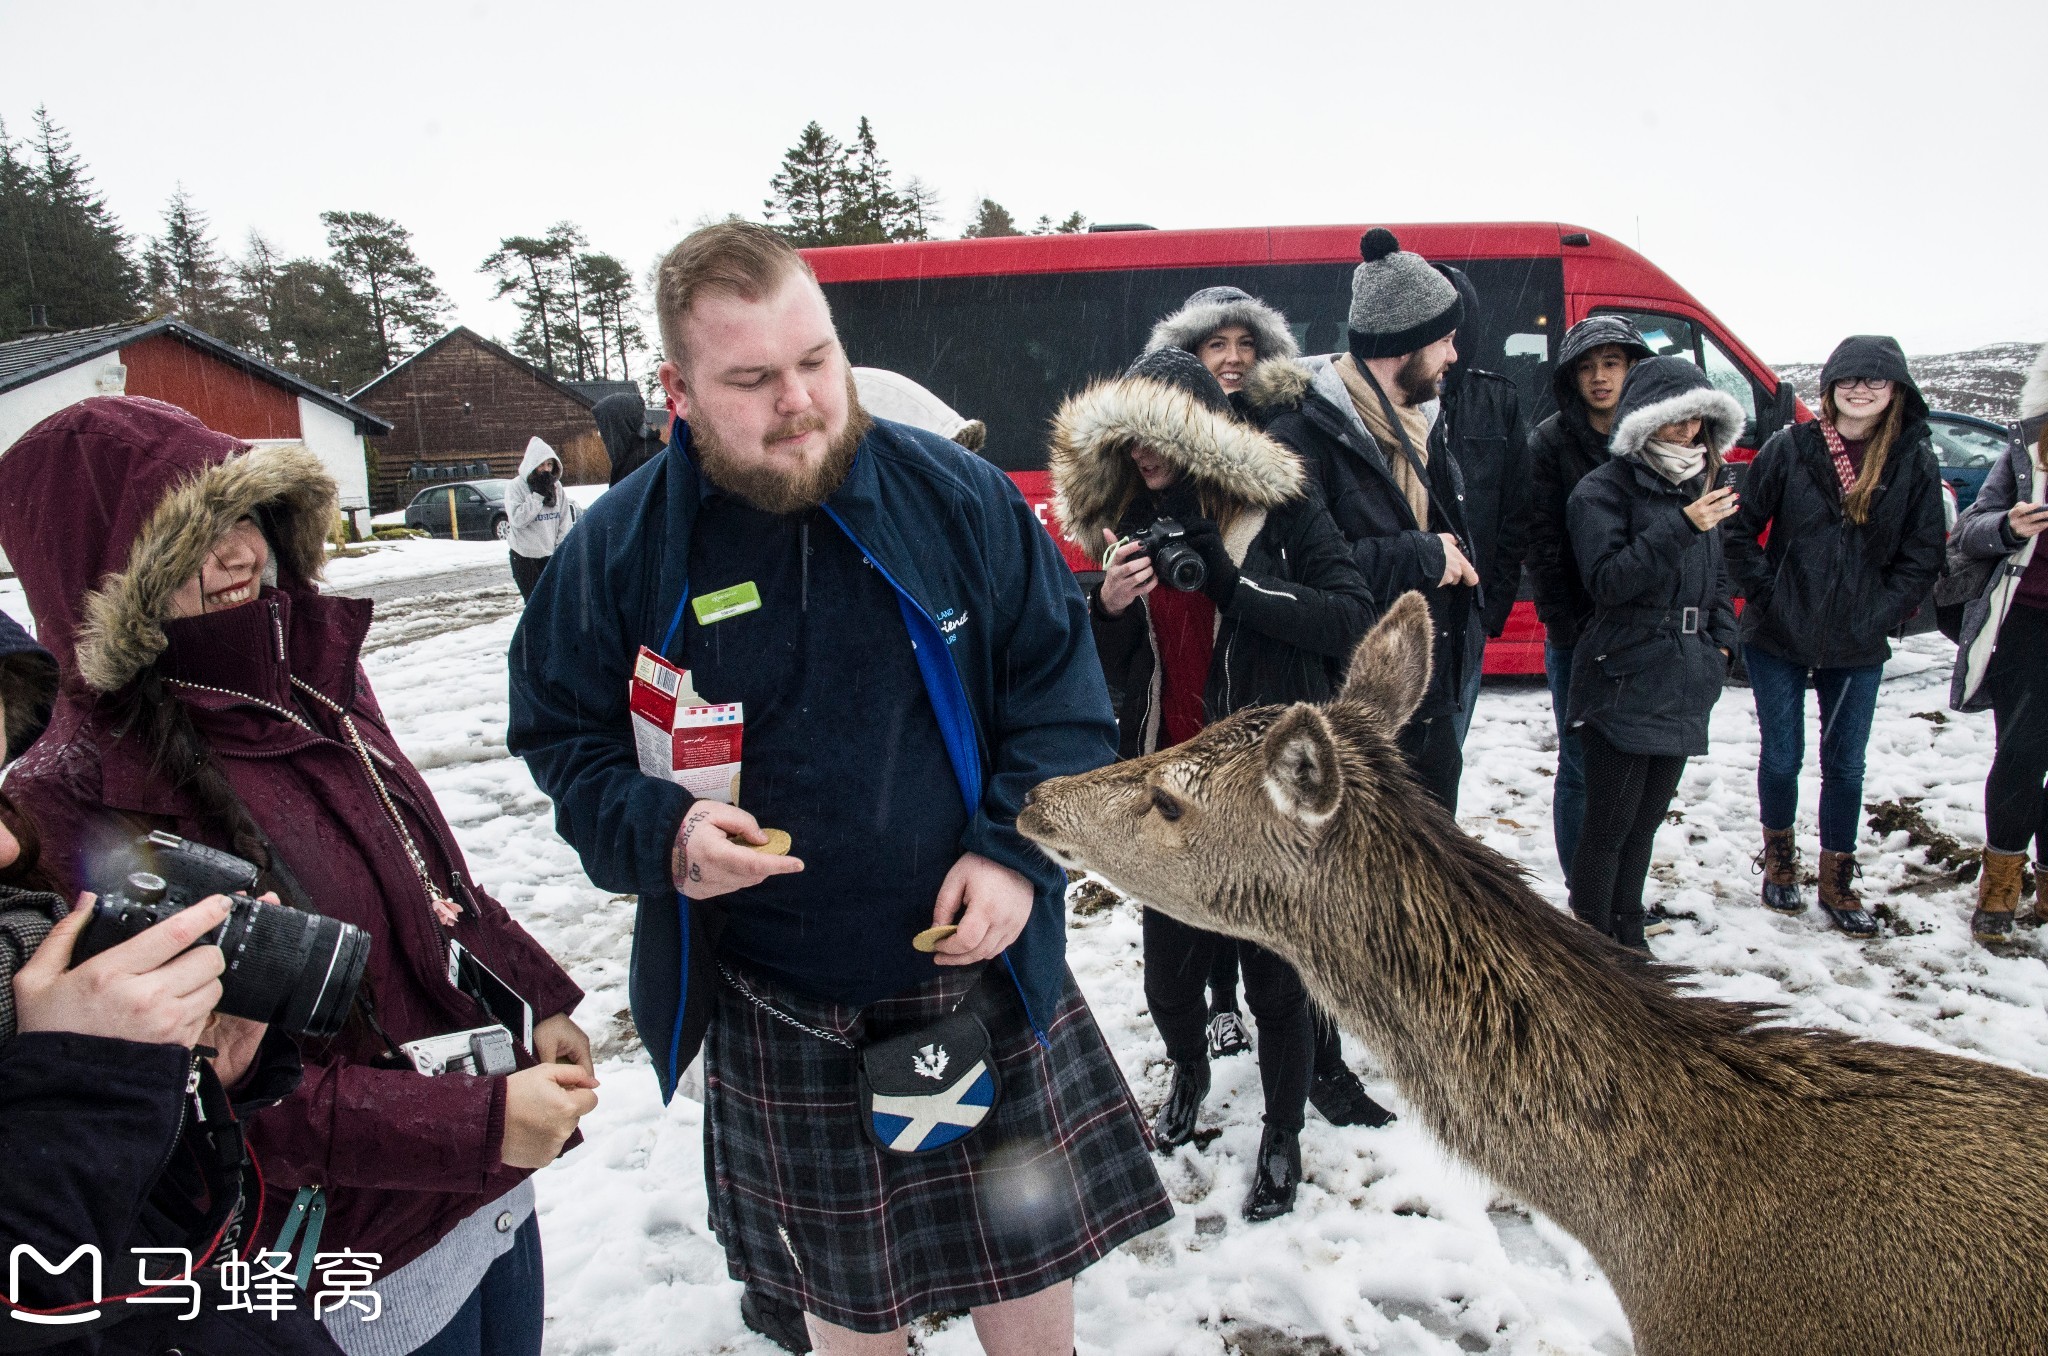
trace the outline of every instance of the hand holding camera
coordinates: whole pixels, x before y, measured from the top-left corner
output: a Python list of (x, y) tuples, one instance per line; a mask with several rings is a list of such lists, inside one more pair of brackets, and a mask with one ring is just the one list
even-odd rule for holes
[(550, 462), (529, 472), (526, 479), (528, 487), (536, 494), (540, 496), (548, 506), (553, 507), (558, 483), (558, 475)]
[(211, 895), (73, 966), (75, 944), (95, 913), (93, 896), (84, 895), (75, 910), (59, 923), (14, 978), (18, 1031), (67, 1032), (151, 1044), (198, 1045), (221, 996), (225, 958), (219, 946), (203, 944), (202, 938), (229, 918), (230, 902), (221, 895)]

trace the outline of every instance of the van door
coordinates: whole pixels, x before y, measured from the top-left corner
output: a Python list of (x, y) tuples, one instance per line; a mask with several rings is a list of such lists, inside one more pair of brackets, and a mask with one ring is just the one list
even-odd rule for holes
[(1748, 462), (1768, 437), (1791, 420), (1792, 402), (1781, 397), (1774, 373), (1768, 385), (1733, 355), (1726, 341), (1701, 320), (1672, 310), (1600, 305), (1593, 308), (1591, 314), (1617, 315), (1630, 321), (1640, 330), (1654, 355), (1684, 358), (1702, 368), (1714, 388), (1732, 396), (1743, 409), (1746, 425), (1727, 459), (1736, 462)]

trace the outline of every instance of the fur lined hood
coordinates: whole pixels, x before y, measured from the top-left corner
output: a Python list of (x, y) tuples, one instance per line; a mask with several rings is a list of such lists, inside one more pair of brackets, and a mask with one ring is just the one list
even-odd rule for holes
[(264, 526), (282, 585), (309, 588), (323, 573), (326, 543), (338, 510), (338, 489), (319, 459), (301, 444), (259, 449), (206, 427), (180, 408), (140, 397), (96, 397), (69, 407), (34, 427), (0, 458), (0, 546), (19, 573), (43, 643), (57, 657), (66, 685), (102, 694), (120, 691), (163, 653), (171, 595), (199, 571), (214, 543), (242, 517), (255, 515)]
[(1120, 514), (1141, 484), (1129, 453), (1134, 444), (1147, 444), (1191, 481), (1247, 506), (1267, 510), (1301, 497), (1307, 479), (1303, 463), (1291, 450), (1254, 428), (1210, 408), (1184, 390), (1141, 376), (1102, 381), (1065, 401), (1054, 418), (1049, 464), (1054, 490), (1054, 509), (1066, 537), (1091, 557), (1100, 556), (1104, 529), (1115, 530)]
[(2020, 396), (2019, 411), (2019, 420), (2023, 423), (2038, 419), (2048, 414), (2048, 344), (2044, 344), (2037, 354), (2025, 380)]
[(1328, 362), (1327, 358), (1304, 360), (1290, 355), (1261, 361), (1246, 375), (1240, 394), (1249, 407), (1264, 414), (1274, 415), (1298, 407), (1312, 384), (1316, 362)]
[(1659, 357), (1640, 360), (1629, 371), (1617, 409), (1609, 447), (1613, 457), (1636, 457), (1660, 426), (1697, 417), (1702, 420), (1702, 435), (1714, 465), (1739, 438), (1747, 420), (1739, 403), (1731, 396), (1714, 388), (1699, 367), (1686, 359)]
[(1146, 353), (1173, 346), (1195, 353), (1202, 341), (1224, 326), (1237, 325), (1250, 331), (1260, 361), (1297, 357), (1299, 349), (1285, 316), (1271, 305), (1232, 285), (1201, 289), (1189, 297), (1178, 310), (1156, 323), (1145, 348)]

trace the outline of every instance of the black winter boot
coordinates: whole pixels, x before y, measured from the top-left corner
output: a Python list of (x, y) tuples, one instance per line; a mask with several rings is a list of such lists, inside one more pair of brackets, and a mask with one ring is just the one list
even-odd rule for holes
[(1377, 1128), (1393, 1122), (1396, 1115), (1369, 1096), (1358, 1077), (1346, 1066), (1340, 1064), (1327, 1073), (1319, 1073), (1313, 1078), (1309, 1093), (1310, 1104), (1331, 1124), (1341, 1126), (1363, 1125), (1369, 1128)]
[(1763, 830), (1764, 846), (1753, 860), (1753, 867), (1762, 874), (1761, 901), (1764, 907), (1780, 913), (1793, 914), (1802, 912), (1805, 906), (1799, 880), (1799, 861), (1793, 829), (1771, 830), (1767, 828)]
[(811, 1352), (812, 1346), (802, 1310), (750, 1287), (743, 1290), (740, 1303), (740, 1312), (745, 1326), (796, 1356)]
[(1211, 1085), (1210, 1072), (1206, 1058), (1197, 1062), (1173, 1063), (1174, 1073), (1168, 1096), (1152, 1124), (1155, 1147), (1162, 1150), (1175, 1148), (1191, 1140), (1195, 1131), (1201, 1106)]
[(1299, 1138), (1296, 1132), (1276, 1130), (1268, 1125), (1262, 1133), (1252, 1187), (1242, 1207), (1243, 1218), (1254, 1222), (1272, 1219), (1292, 1211), (1302, 1174)]
[(1653, 957), (1646, 938), (1646, 915), (1640, 907), (1632, 913), (1618, 913), (1614, 915), (1611, 935), (1617, 943), (1646, 957)]

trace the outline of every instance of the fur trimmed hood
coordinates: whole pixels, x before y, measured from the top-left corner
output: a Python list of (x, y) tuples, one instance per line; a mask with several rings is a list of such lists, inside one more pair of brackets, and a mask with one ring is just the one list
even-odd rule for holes
[(1698, 417), (1702, 420), (1702, 436), (1715, 462), (1739, 439), (1747, 420), (1738, 401), (1713, 387), (1699, 367), (1686, 359), (1661, 357), (1641, 360), (1631, 368), (1623, 388), (1609, 445), (1611, 456), (1635, 457), (1661, 425)]
[(2019, 406), (2019, 420), (2024, 423), (2048, 415), (2048, 344), (2044, 344), (2038, 353), (2027, 375), (2021, 392)]
[(1309, 363), (1297, 357), (1280, 357), (1259, 362), (1246, 376), (1240, 394), (1250, 408), (1264, 412), (1274, 413), (1298, 407), (1312, 384), (1314, 372)]
[(1269, 304), (1234, 286), (1217, 286), (1200, 290), (1188, 297), (1180, 309), (1160, 320), (1154, 327), (1146, 345), (1146, 353), (1170, 346), (1194, 352), (1203, 340), (1225, 325), (1242, 326), (1251, 333), (1260, 362), (1298, 356), (1298, 345), (1284, 315)]
[(1102, 381), (1063, 402), (1053, 422), (1049, 467), (1054, 488), (1054, 509), (1066, 537), (1092, 558), (1101, 556), (1104, 529), (1115, 530), (1120, 514), (1142, 484), (1128, 453), (1135, 444), (1148, 445), (1192, 482), (1248, 506), (1267, 510), (1301, 497), (1307, 479), (1303, 463), (1291, 450), (1254, 428), (1206, 406), (1185, 390), (1139, 376)]
[(281, 584), (309, 588), (323, 572), (327, 539), (338, 511), (338, 488), (317, 456), (300, 444), (259, 449), (209, 428), (175, 406), (137, 397), (98, 397), (71, 406), (31, 429), (0, 460), (0, 544), (19, 573), (43, 642), (57, 658), (66, 684), (103, 694), (121, 690), (163, 653), (171, 596), (202, 567), (214, 543), (242, 517), (255, 515), (265, 528)]

